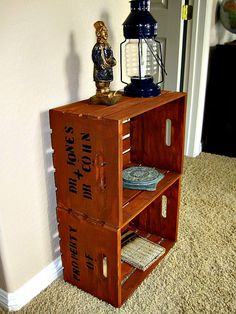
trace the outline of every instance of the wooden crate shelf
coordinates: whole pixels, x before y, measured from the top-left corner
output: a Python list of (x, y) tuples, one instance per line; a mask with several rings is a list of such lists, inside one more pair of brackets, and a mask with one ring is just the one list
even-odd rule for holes
[(180, 175), (175, 173), (169, 172), (167, 173), (166, 173), (164, 178), (158, 183), (157, 188), (155, 191), (144, 191), (132, 190), (124, 189), (123, 192), (123, 222), (122, 226), (124, 226), (128, 223), (144, 209), (167, 190), (170, 186), (180, 178)]
[[(117, 307), (121, 306), (142, 281), (160, 262), (176, 242), (178, 233), (178, 217), (180, 194), (180, 186), (183, 164), (186, 94), (182, 93), (164, 91), (160, 96), (151, 98), (130, 98), (124, 96), (120, 102), (112, 106), (101, 106), (91, 104), (89, 100), (82, 101), (50, 110), (50, 123), (52, 130), (53, 161), (55, 169), (55, 178), (57, 202), (57, 212), (60, 241), (64, 271), (64, 279), (72, 284)], [(166, 248), (166, 253), (145, 271), (138, 270), (126, 263), (121, 262), (121, 235), (130, 228), (135, 230), (152, 241), (160, 244)], [(123, 189), (122, 178), (122, 170), (133, 165), (143, 165), (153, 167), (164, 174), (164, 178), (159, 182), (155, 191), (144, 191)], [(105, 274), (103, 264), (107, 260), (107, 271)]]
[[(155, 243), (160, 244), (166, 249), (165, 254), (160, 257), (154, 264), (145, 271), (142, 271), (125, 262), (121, 262), (121, 285), (123, 286), (129, 279), (133, 282), (133, 277), (135, 276), (139, 278), (143, 278), (147, 276), (153, 268), (155, 268), (162, 260), (168, 253), (175, 243), (175, 241), (168, 240), (154, 234), (147, 233), (142, 231), (137, 231), (139, 230), (135, 229), (137, 233), (138, 234), (145, 238), (146, 238)], [(131, 275), (133, 276), (131, 279)]]
[[(174, 246), (175, 242), (167, 239), (163, 239), (161, 243), (162, 246), (165, 247), (166, 251), (164, 255), (163, 255), (155, 262), (145, 271), (142, 271), (133, 267), (126, 263), (122, 263), (123, 279), (122, 281), (121, 292), (122, 303), (124, 303), (136, 289), (138, 285), (140, 285), (145, 278), (151, 273), (153, 269), (157, 267), (158, 265), (164, 258), (169, 252), (172, 247)], [(155, 242), (152, 237), (148, 238), (150, 239), (154, 242)]]
[[(60, 243), (62, 254), (62, 261), (64, 269), (64, 279), (68, 282), (110, 303), (116, 307), (121, 306), (137, 287), (161, 261), (174, 245), (175, 241), (163, 237), (157, 234), (151, 234), (143, 229), (143, 227), (136, 226), (137, 221), (127, 227), (136, 231), (141, 236), (146, 237), (150, 240), (163, 246), (166, 250), (165, 254), (162, 256), (145, 271), (141, 271), (126, 263), (121, 261), (121, 238), (122, 228), (114, 229), (110, 227), (91, 220), (87, 217), (79, 215), (72, 211), (67, 211), (64, 209), (57, 208), (58, 223), (60, 238)], [(107, 274), (105, 278), (103, 271), (103, 258), (106, 257), (107, 265)]]

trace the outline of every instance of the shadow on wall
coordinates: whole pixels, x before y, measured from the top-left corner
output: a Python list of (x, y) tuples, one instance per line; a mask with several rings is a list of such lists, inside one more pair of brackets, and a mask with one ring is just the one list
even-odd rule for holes
[[(41, 113), (40, 117), (41, 123), (42, 145), (45, 173), (45, 185), (47, 189), (48, 217), (48, 225), (51, 239), (51, 243), (52, 257), (54, 261), (60, 254), (59, 240), (58, 233), (56, 211), (56, 190), (54, 178), (54, 174), (55, 170), (53, 166), (53, 162), (52, 158), (53, 150), (51, 144), (51, 131), (49, 121), (49, 111)], [(67, 103), (78, 101), (79, 79), (78, 81), (79, 71), (79, 59), (78, 55), (76, 51), (76, 47), (74, 34), (72, 31), (69, 36), (69, 51), (66, 57), (65, 66), (67, 85), (69, 98)]]
[(0, 289), (4, 290), (5, 291), (9, 290), (7, 288), (7, 286), (4, 273), (4, 269), (1, 257), (0, 255)]
[(52, 257), (54, 261), (60, 254), (59, 242), (58, 233), (57, 223), (56, 210), (56, 190), (54, 178), (54, 174), (55, 170), (53, 166), (52, 156), (53, 150), (51, 147), (51, 130), (49, 124), (49, 111), (41, 113), (40, 117), (41, 121), (42, 143), (43, 155), (44, 159), (45, 179), (45, 184), (47, 191), (47, 200), (48, 208), (47, 212), (48, 216), (48, 225), (51, 241), (51, 245)]
[(76, 49), (75, 37), (73, 32), (71, 32), (69, 38), (69, 52), (66, 58), (65, 67), (67, 83), (67, 85), (69, 96), (69, 102), (74, 102), (78, 101), (78, 96), (79, 82), (78, 78), (79, 74), (79, 58)]

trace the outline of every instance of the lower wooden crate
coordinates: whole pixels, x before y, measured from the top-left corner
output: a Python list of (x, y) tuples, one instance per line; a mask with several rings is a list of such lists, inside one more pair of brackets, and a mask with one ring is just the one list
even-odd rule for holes
[[(165, 191), (165, 192), (125, 225), (119, 228), (112, 227), (72, 210), (57, 208), (58, 225), (60, 238), (60, 245), (64, 270), (64, 280), (97, 297), (111, 304), (116, 307), (120, 307), (129, 297), (150, 272), (156, 267), (173, 246), (177, 239), (179, 197), (178, 199), (179, 179)], [(148, 239), (165, 247), (166, 251), (160, 258), (145, 271), (141, 271), (126, 263), (121, 261), (121, 234), (128, 229), (135, 230), (138, 234)], [(167, 206), (166, 211), (163, 215), (163, 197), (167, 197)]]
[(60, 247), (62, 255), (62, 262), (64, 269), (64, 280), (97, 297), (110, 303), (116, 307), (121, 306), (121, 291), (120, 287), (121, 277), (121, 266), (119, 253), (121, 244), (120, 236), (120, 232), (105, 225), (100, 224), (95, 221), (88, 218), (57, 207), (57, 212), (60, 241)]

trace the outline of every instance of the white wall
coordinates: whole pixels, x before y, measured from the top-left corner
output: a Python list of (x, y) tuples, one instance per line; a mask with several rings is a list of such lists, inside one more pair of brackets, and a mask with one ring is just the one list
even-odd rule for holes
[[(1, 71), (0, 92), (1, 113), (0, 117), (1, 135), (1, 149), (0, 160), (1, 170), (0, 195), (1, 199), (0, 220), (0, 288), (10, 292), (15, 291), (52, 261), (59, 256), (56, 217), (55, 216), (56, 201), (50, 149), (50, 133), (48, 115), (48, 109), (64, 104), (91, 96), (96, 92), (92, 77), (93, 69), (91, 58), (91, 50), (96, 41), (93, 24), (97, 20), (104, 20), (110, 31), (109, 41), (113, 48), (115, 56), (119, 62), (119, 43), (123, 40), (122, 31), (122, 24), (129, 12), (129, 0), (88, 0), (84, 1), (72, 0), (67, 1), (59, 0), (0, 0), (0, 67)], [(114, 71), (114, 78), (113, 89), (121, 88), (118, 63)]]

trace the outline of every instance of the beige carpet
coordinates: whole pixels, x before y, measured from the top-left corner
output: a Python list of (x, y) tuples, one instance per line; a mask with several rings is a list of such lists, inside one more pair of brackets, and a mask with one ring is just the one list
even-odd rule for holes
[(185, 158), (185, 166), (182, 187), (179, 234), (179, 239), (176, 245), (158, 267), (149, 276), (135, 292), (131, 298), (119, 309), (115, 309), (110, 305), (66, 283), (61, 279), (57, 280), (30, 303), (17, 313), (64, 314), (103, 314), (107, 313), (134, 314), (145, 314), (210, 313), (236, 313), (236, 215), (236, 158), (231, 158), (203, 153), (196, 158)]

